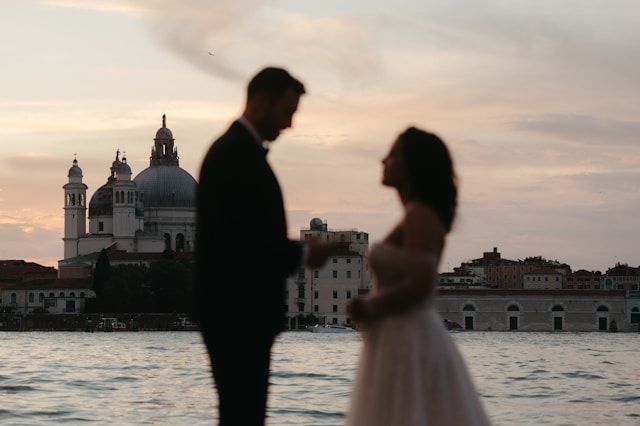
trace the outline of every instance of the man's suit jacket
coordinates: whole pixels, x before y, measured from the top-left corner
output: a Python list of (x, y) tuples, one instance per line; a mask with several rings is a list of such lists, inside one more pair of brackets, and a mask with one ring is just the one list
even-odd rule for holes
[(301, 261), (302, 251), (300, 242), (288, 240), (285, 213), (281, 191), (276, 178), (266, 159), (266, 152), (241, 123), (234, 122), (225, 134), (212, 145), (202, 165), (198, 189), (198, 209), (196, 247), (196, 304), (197, 314), (205, 329), (221, 336), (249, 328), (275, 334), (281, 330), (284, 320), (285, 287), (286, 277), (294, 273)]

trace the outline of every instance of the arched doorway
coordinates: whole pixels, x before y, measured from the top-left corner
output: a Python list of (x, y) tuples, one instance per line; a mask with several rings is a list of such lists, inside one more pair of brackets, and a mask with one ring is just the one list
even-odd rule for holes
[(507, 307), (508, 326), (508, 330), (515, 331), (519, 329), (520, 308), (517, 304), (512, 304)]
[(553, 329), (555, 331), (562, 331), (564, 328), (564, 310), (563, 306), (559, 305), (555, 305), (552, 307)]
[(176, 252), (183, 252), (185, 248), (185, 241), (184, 234), (180, 233), (179, 232), (176, 236)]
[(608, 327), (609, 312), (609, 308), (608, 307), (604, 305), (599, 305), (596, 311), (597, 315), (597, 319), (598, 329), (600, 331), (607, 331)]
[(463, 308), (463, 312), (464, 328), (466, 330), (474, 330), (475, 322), (475, 311), (476, 311), (475, 307), (471, 304), (465, 304)]

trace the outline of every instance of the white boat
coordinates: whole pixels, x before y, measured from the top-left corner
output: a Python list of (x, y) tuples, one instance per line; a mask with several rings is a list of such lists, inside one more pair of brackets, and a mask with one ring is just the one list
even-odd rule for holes
[(347, 333), (354, 332), (353, 328), (343, 326), (327, 324), (323, 325), (317, 325), (310, 329), (313, 333)]

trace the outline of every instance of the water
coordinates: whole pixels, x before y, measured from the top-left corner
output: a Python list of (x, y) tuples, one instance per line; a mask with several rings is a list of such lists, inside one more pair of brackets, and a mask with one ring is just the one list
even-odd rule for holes
[[(198, 333), (0, 333), (0, 423), (22, 425), (65, 423), (72, 424), (210, 424), (215, 422), (215, 399), (205, 351)], [(522, 424), (537, 425), (640, 424), (640, 376), (637, 365), (640, 360), (640, 334), (574, 333), (452, 333), (467, 361), (488, 412), (496, 425)], [(361, 340), (356, 334), (338, 334), (284, 333), (275, 345), (268, 425), (339, 425), (343, 423)]]

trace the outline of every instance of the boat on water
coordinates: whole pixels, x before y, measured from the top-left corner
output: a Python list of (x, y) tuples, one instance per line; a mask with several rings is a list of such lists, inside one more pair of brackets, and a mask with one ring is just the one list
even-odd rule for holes
[(128, 330), (127, 329), (126, 324), (120, 321), (116, 318), (103, 318), (102, 317), (97, 329), (105, 332), (124, 331)]
[(310, 330), (315, 333), (349, 333), (354, 332), (353, 328), (349, 327), (342, 326), (329, 324), (321, 325), (317, 324)]

